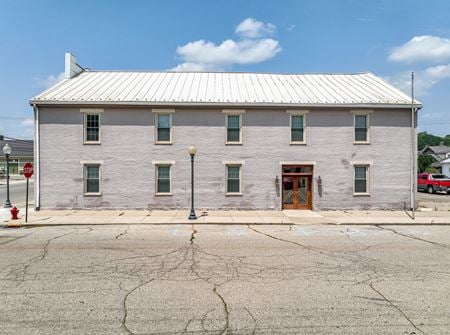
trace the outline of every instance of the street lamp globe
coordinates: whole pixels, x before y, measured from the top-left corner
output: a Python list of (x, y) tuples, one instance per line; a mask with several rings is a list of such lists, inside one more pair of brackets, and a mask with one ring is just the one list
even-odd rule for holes
[(6, 155), (10, 155), (12, 151), (12, 150), (8, 143), (7, 142), (3, 148), (3, 153)]
[(189, 145), (188, 151), (191, 156), (195, 156), (196, 152), (197, 152), (197, 148), (193, 145), (191, 145), (190, 147)]

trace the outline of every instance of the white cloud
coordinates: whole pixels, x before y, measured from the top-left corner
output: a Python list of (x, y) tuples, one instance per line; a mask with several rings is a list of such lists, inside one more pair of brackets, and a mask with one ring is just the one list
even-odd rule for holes
[[(441, 65), (437, 66), (429, 67), (424, 70), (416, 72), (415, 75), (415, 94), (418, 96), (422, 96), (428, 94), (432, 87), (437, 84), (443, 80), (450, 78), (450, 64), (445, 65)], [(393, 76), (385, 78), (388, 81), (394, 86), (406, 93), (409, 94), (411, 93), (411, 72), (402, 72)]]
[(34, 81), (36, 86), (46, 89), (51, 87), (60, 82), (64, 79), (65, 73), (63, 72), (56, 75), (50, 75), (45, 78), (35, 78)]
[(228, 39), (219, 44), (210, 41), (200, 40), (190, 42), (182, 46), (177, 47), (177, 53), (183, 61), (183, 62), (170, 70), (176, 71), (211, 71), (224, 70), (228, 69), (234, 65), (254, 64), (263, 62), (272, 58), (282, 50), (277, 40), (270, 38), (256, 38), (256, 36), (261, 36), (261, 34), (275, 31), (275, 25), (267, 24), (249, 18), (240, 23), (235, 31), (244, 37), (236, 41), (232, 39)]
[(435, 62), (444, 61), (450, 59), (450, 39), (435, 36), (425, 35), (420, 36), (415, 36), (409, 41), (392, 49), (389, 55), (388, 60), (396, 62), (413, 63), (422, 61)]
[(248, 17), (239, 24), (235, 29), (235, 33), (241, 36), (249, 38), (256, 38), (264, 36), (272, 35), (276, 30), (276, 26), (270, 23), (265, 23), (256, 20), (250, 17)]
[(33, 118), (29, 117), (31, 118), (25, 118), (21, 123), (22, 126), (27, 127), (32, 127), (34, 125), (34, 121)]

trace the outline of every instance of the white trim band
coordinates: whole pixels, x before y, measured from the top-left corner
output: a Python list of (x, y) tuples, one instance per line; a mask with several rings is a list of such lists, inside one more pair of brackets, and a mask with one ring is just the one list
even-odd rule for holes
[(81, 113), (94, 114), (99, 114), (104, 112), (104, 109), (85, 108), (81, 108), (80, 111)]
[(353, 165), (373, 165), (373, 161), (350, 161), (350, 164)]
[(225, 165), (244, 165), (245, 163), (245, 161), (241, 160), (239, 161), (223, 161), (222, 163)]
[(161, 160), (152, 160), (152, 164), (155, 165), (174, 165), (175, 163), (175, 161)]
[(104, 161), (102, 160), (82, 160), (81, 159), (80, 164), (87, 165), (91, 164), (93, 165), (97, 164), (100, 165), (104, 164)]
[(232, 115), (238, 115), (243, 114), (245, 113), (245, 109), (224, 109), (223, 108), (222, 113)]
[(281, 161), (280, 160), (279, 165), (316, 165), (316, 161)]
[(304, 115), (309, 113), (309, 110), (301, 110), (290, 109), (286, 110), (287, 113), (293, 115)]
[(156, 109), (152, 109), (152, 112), (155, 113), (159, 113), (163, 114), (174, 113), (175, 111), (175, 109), (162, 109), (158, 108)]

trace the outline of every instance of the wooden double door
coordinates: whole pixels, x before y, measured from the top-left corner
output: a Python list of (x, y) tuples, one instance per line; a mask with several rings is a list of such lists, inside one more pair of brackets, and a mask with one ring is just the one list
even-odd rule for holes
[(283, 175), (282, 192), (283, 209), (312, 209), (312, 175)]

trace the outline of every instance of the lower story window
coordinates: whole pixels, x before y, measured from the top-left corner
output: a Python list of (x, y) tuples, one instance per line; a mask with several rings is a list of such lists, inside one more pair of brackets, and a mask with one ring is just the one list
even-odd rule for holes
[(85, 194), (89, 195), (90, 194), (100, 194), (100, 165), (96, 164), (88, 164), (84, 166), (85, 184)]
[(171, 166), (169, 165), (157, 165), (157, 172), (156, 170), (157, 178), (157, 183), (156, 187), (157, 187), (156, 193), (159, 194), (170, 194), (171, 192)]
[(227, 182), (226, 193), (231, 194), (240, 194), (241, 192), (241, 166), (239, 165), (227, 165)]
[(369, 174), (369, 166), (363, 165), (359, 165), (361, 166), (356, 166), (354, 167), (355, 171), (354, 188), (354, 193), (357, 194), (368, 194), (369, 192), (368, 186)]

